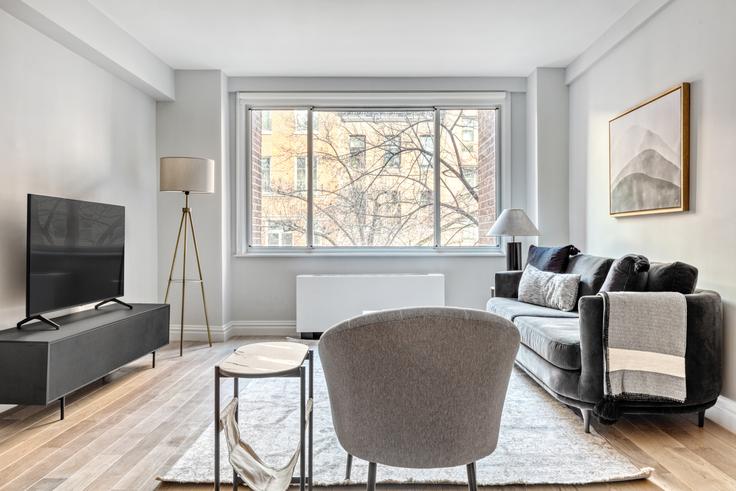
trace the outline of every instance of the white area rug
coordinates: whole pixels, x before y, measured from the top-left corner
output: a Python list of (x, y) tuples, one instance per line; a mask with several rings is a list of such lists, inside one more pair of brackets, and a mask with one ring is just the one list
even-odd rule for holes
[[(477, 463), (478, 485), (551, 484), (578, 484), (632, 480), (648, 477), (652, 469), (639, 469), (596, 433), (584, 434), (582, 420), (572, 411), (556, 401), (519, 370), (514, 368), (503, 414), (498, 448), (493, 454)], [(298, 443), (299, 379), (241, 379), (240, 424), (244, 439), (250, 443), (266, 462), (278, 465), (285, 463)], [(366, 483), (367, 463), (354, 458), (351, 482), (344, 481), (346, 454), (339, 444), (333, 428), (327, 390), (319, 360), (315, 356), (314, 455), (314, 478), (316, 486), (323, 486)], [(189, 483), (213, 483), (213, 425), (210, 425), (172, 468), (158, 479), (166, 482)], [(379, 465), (377, 475), (378, 483), (467, 484), (465, 467), (430, 470), (396, 468)], [(227, 462), (226, 445), (221, 433), (221, 474), (223, 483), (232, 483), (232, 469)], [(232, 394), (232, 386), (230, 380), (222, 386), (223, 394)]]

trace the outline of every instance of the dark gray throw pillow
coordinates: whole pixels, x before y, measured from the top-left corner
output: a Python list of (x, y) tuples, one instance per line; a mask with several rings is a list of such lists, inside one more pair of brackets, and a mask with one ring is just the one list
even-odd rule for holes
[(528, 253), (527, 265), (531, 265), (540, 270), (557, 273), (562, 273), (566, 270), (570, 256), (577, 255), (580, 251), (573, 245), (568, 245), (560, 247), (542, 247), (530, 245)]
[(678, 292), (684, 294), (690, 294), (694, 292), (697, 283), (698, 271), (694, 266), (681, 262), (674, 262), (670, 263), (652, 263), (649, 270), (646, 291)]
[(647, 277), (646, 273), (650, 267), (648, 259), (641, 255), (630, 254), (621, 257), (614, 261), (610, 268), (600, 291), (605, 292), (630, 291), (642, 291), (646, 288)]

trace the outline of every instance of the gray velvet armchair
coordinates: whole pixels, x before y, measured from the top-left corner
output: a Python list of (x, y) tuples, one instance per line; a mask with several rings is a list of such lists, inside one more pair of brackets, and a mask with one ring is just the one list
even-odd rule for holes
[(496, 448), (502, 411), (511, 371), (520, 341), (519, 333), (512, 323), (498, 316), (477, 310), (439, 307), (429, 307), (383, 311), (361, 316), (342, 322), (325, 332), (318, 346), (328, 388), (335, 430), (339, 441), (348, 454), (369, 462), (367, 490), (375, 489), (377, 464), (410, 468), (432, 468), (467, 465), (470, 490), (476, 489), (475, 462), (491, 454)]

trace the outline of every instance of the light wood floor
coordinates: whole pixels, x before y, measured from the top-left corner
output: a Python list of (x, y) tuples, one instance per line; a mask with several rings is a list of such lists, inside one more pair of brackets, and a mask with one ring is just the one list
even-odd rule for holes
[[(180, 489), (192, 490), (208, 489), (212, 486), (175, 486), (159, 484), (154, 478), (174, 463), (211, 421), (213, 372), (212, 367), (236, 346), (256, 338), (240, 338), (210, 348), (200, 343), (187, 343), (184, 358), (178, 358), (178, 345), (173, 344), (158, 353), (156, 369), (150, 369), (150, 357), (143, 358), (107, 376), (107, 383), (98, 382), (68, 397), (66, 419), (59, 422), (57, 407), (19, 407), (0, 414), (0, 490), (57, 490)], [(542, 486), (534, 489), (696, 489), (736, 489), (736, 436), (708, 420), (702, 430), (695, 425), (695, 417), (666, 416), (662, 417), (629, 417), (612, 427), (595, 426), (612, 444), (630, 457), (636, 465), (654, 467), (655, 471), (649, 481), (593, 486)], [(434, 491), (462, 491), (463, 487), (443, 486), (426, 486)], [(404, 491), (415, 490), (418, 486), (386, 486)], [(225, 385), (222, 392), (230, 394)]]

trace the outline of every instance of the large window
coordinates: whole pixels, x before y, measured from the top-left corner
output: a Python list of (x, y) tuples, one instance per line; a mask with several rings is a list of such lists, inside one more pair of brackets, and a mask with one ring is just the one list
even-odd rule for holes
[(486, 236), (498, 213), (498, 127), (500, 123), (498, 107), (476, 105), (444, 107), (334, 109), (320, 106), (285, 108), (261, 107), (244, 105), (247, 150), (244, 160), (246, 171), (247, 248), (261, 251), (318, 249), (328, 251), (364, 249), (387, 250), (489, 250), (497, 245), (496, 239)]

